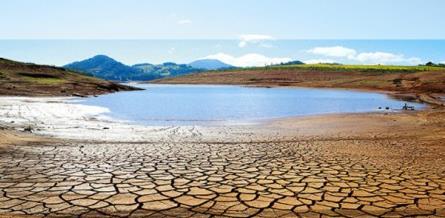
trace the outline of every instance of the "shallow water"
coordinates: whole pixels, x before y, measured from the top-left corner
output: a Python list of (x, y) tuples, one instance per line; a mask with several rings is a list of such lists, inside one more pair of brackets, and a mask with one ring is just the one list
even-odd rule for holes
[[(181, 125), (200, 124), (214, 122), (252, 122), (260, 120), (286, 117), (335, 113), (367, 112), (382, 111), (379, 107), (389, 107), (392, 111), (401, 109), (405, 102), (390, 98), (386, 95), (378, 93), (331, 89), (297, 88), (255, 88), (236, 86), (199, 85), (150, 85), (136, 85), (145, 89), (144, 91), (122, 92), (86, 99), (80, 102), (84, 104), (105, 107), (110, 110), (109, 116), (118, 119), (126, 120), (149, 125)], [(419, 109), (423, 105), (415, 103), (407, 103)]]

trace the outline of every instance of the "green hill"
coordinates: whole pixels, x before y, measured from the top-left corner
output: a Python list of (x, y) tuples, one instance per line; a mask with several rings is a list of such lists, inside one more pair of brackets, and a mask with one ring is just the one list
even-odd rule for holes
[(178, 76), (201, 71), (201, 69), (193, 68), (192, 66), (184, 64), (178, 64), (169, 62), (159, 65), (147, 64), (137, 64), (132, 66), (128, 66), (109, 57), (104, 55), (98, 55), (85, 60), (72, 63), (64, 66), (69, 69), (84, 73), (99, 78), (116, 81), (145, 81), (162, 78)]

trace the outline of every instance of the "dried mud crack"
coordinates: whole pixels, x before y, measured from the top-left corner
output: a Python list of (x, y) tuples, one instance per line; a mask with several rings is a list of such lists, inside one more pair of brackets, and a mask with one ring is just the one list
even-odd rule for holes
[[(445, 196), (444, 151), (432, 145), (419, 145), (413, 140), (382, 139), (376, 140), (341, 140), (285, 141), (238, 143), (180, 143), (176, 142), (142, 143), (71, 143), (67, 142), (24, 146), (14, 146), (0, 152), (0, 214), (16, 215), (100, 217), (104, 216), (165, 217), (211, 217), (215, 216), (232, 217), (251, 217), (255, 216), (272, 217), (302, 217), (337, 216), (341, 217), (374, 216), (445, 216)], [(365, 155), (368, 147), (381, 151), (371, 155)]]

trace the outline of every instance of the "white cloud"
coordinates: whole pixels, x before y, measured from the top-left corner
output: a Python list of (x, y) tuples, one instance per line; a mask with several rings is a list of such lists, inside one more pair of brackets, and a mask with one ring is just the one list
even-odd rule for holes
[(316, 47), (307, 51), (312, 54), (327, 56), (330, 57), (352, 57), (356, 55), (358, 53), (353, 49), (352, 49), (340, 46), (336, 46), (332, 47)]
[(303, 61), (303, 62), (307, 64), (312, 64), (327, 63), (337, 63), (334, 60), (330, 59), (311, 59)]
[(192, 21), (188, 19), (184, 19), (180, 20), (177, 22), (179, 25), (183, 25), (192, 24)]
[(362, 63), (375, 64), (383, 64), (396, 63), (413, 64), (413, 65), (422, 63), (420, 62), (422, 61), (418, 58), (407, 58), (400, 54), (396, 54), (383, 52), (371, 52), (367, 53), (361, 53), (356, 56), (357, 57), (352, 58)]
[(244, 34), (246, 35), (242, 35), (238, 38), (240, 38), (240, 42), (239, 42), (238, 46), (242, 48), (247, 46), (249, 43), (253, 44), (257, 44), (259, 43), (265, 47), (270, 47), (271, 45), (261, 43), (264, 41), (270, 40), (274, 40), (274, 38), (272, 36), (256, 34)]
[(210, 55), (204, 58), (207, 59), (216, 59), (231, 65), (241, 67), (262, 66), (281, 63), (288, 62), (292, 60), (291, 58), (283, 57), (269, 57), (259, 54), (255, 53), (251, 53), (247, 54), (237, 57), (227, 54), (223, 53), (218, 53), (216, 54)]
[(445, 64), (445, 60), (440, 62), (441, 64)]
[(345, 47), (339, 46), (335, 46), (331, 47), (316, 47), (307, 51), (307, 52), (312, 54), (319, 55), (327, 57), (344, 58), (350, 60), (359, 62), (365, 64), (403, 64), (416, 65), (422, 63), (422, 60), (416, 57), (412, 57), (408, 58), (401, 54), (397, 54), (385, 52), (375, 51), (377, 52), (366, 52), (360, 53), (353, 49)]

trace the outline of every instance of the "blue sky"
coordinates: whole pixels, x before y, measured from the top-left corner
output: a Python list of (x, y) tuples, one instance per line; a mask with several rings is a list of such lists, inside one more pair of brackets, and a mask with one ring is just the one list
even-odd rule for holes
[(123, 39), (235, 39), (244, 34), (256, 34), (269, 35), (279, 39), (417, 39), (443, 39), (445, 35), (445, 12), (445, 1), (441, 0), (161, 0), (46, 0), (1, 0), (0, 27), (0, 38), (23, 38), (30, 39), (43, 38)]
[[(238, 66), (256, 66), (296, 59), (308, 62), (338, 62), (342, 63), (415, 65), (426, 61), (445, 62), (445, 41), (431, 39), (445, 39), (445, 1), (441, 0), (263, 0), (171, 0), (154, 1), (133, 0), (1, 0), (0, 25), (0, 57), (43, 64), (61, 65), (98, 54), (107, 54), (127, 64), (144, 62), (159, 63), (170, 61), (185, 63), (202, 58), (216, 58)], [(322, 40), (324, 39), (367, 39), (363, 40)]]

